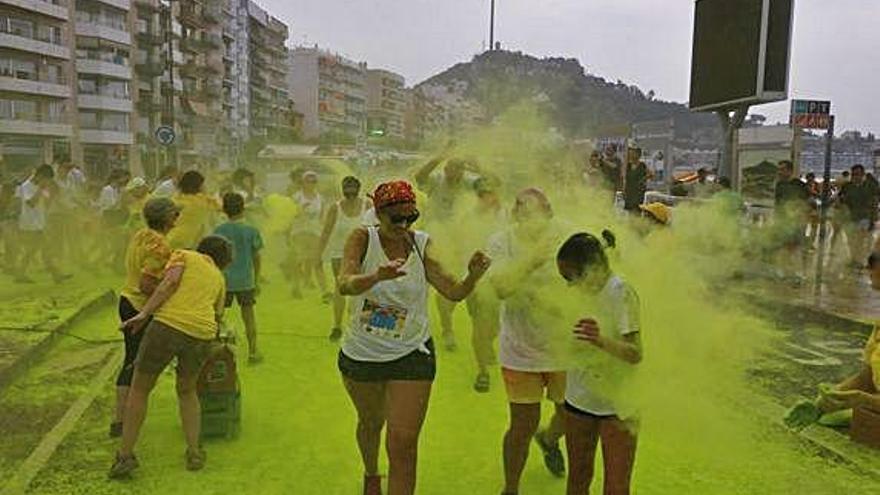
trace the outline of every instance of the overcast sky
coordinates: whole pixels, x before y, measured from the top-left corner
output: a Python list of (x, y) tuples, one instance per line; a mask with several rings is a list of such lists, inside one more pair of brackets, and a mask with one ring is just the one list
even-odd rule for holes
[[(577, 57), (589, 72), (613, 81), (619, 79), (647, 90), (653, 89), (661, 99), (685, 102), (688, 98), (694, 0), (497, 0), (496, 39), (502, 41), (506, 49), (542, 56)], [(290, 45), (317, 44), (376, 67), (394, 70), (406, 76), (408, 84), (416, 83), (459, 62), (467, 61), (487, 45), (490, 0), (257, 0), (270, 12), (291, 27)], [(795, 98), (831, 99), (840, 130), (859, 128), (880, 134), (880, 1), (876, 0), (796, 0), (790, 93)], [(769, 115), (772, 120), (787, 120), (788, 103), (755, 107), (752, 111)]]

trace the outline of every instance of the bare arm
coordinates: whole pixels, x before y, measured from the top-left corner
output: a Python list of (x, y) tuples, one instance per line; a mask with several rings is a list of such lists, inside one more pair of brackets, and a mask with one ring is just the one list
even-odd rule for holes
[(141, 310), (142, 313), (148, 316), (151, 315), (160, 307), (175, 293), (179, 286), (182, 275), (184, 270), (184, 266), (173, 266), (168, 269), (161, 281), (152, 293), (150, 297)]
[(460, 280), (448, 273), (440, 263), (433, 257), (430, 240), (425, 249), (425, 266), (428, 282), (445, 298), (452, 301), (460, 301), (468, 297), (489, 266), (490, 261), (483, 253), (477, 252), (470, 261), (468, 273), (464, 279)]
[(375, 272), (364, 274), (361, 268), (369, 240), (369, 234), (366, 228), (358, 228), (349, 237), (345, 245), (342, 265), (338, 281), (338, 290), (341, 295), (355, 296), (364, 293), (380, 282), (405, 276), (406, 272), (401, 269), (405, 262), (403, 259), (393, 260), (378, 267)]
[(445, 158), (441, 156), (433, 158), (429, 161), (418, 170), (415, 175), (415, 181), (419, 186), (424, 188), (427, 183), (429, 182), (430, 176), (439, 165), (443, 162)]
[(325, 217), (325, 221), (321, 235), (319, 246), (319, 255), (323, 255), (336, 223), (339, 209), (336, 203), (329, 208)]
[(640, 334), (638, 332), (622, 336), (622, 340), (610, 339), (601, 336), (596, 343), (597, 347), (622, 360), (631, 364), (638, 364), (642, 359), (642, 350)]
[(146, 273), (142, 273), (139, 283), (139, 289), (141, 293), (148, 296), (152, 295), (161, 282), (162, 279)]
[(510, 261), (500, 272), (494, 273), (490, 278), (490, 282), (496, 293), (499, 299), (506, 299), (514, 295), (533, 272), (539, 269), (548, 261), (545, 257), (535, 256), (534, 255), (517, 261)]

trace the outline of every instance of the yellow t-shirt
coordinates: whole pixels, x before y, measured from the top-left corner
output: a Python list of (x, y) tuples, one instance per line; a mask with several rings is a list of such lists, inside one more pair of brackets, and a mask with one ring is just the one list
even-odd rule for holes
[(173, 249), (195, 249), (199, 241), (212, 230), (211, 225), (214, 215), (220, 211), (221, 206), (216, 198), (204, 193), (196, 194), (176, 194), (172, 200), (181, 208), (180, 215), (176, 221), (175, 226), (168, 234), (169, 243)]
[(864, 362), (871, 368), (875, 389), (880, 390), (880, 326), (876, 326), (866, 345), (864, 352)]
[(148, 228), (143, 228), (135, 233), (131, 238), (126, 251), (125, 260), (126, 274), (124, 284), (120, 292), (122, 296), (129, 300), (136, 310), (140, 310), (149, 297), (140, 291), (140, 281), (143, 273), (161, 279), (166, 265), (171, 254), (171, 250), (164, 236), (158, 232)]
[(190, 250), (174, 250), (165, 269), (179, 266), (183, 266), (183, 273), (176, 292), (154, 313), (154, 319), (198, 339), (210, 340), (215, 337), (217, 329), (216, 317), (223, 312), (225, 299), (225, 278), (209, 256)]

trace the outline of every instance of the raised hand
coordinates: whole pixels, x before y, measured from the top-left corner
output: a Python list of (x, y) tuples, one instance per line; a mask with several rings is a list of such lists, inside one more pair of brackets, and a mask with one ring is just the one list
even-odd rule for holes
[(491, 265), (492, 261), (486, 254), (481, 251), (476, 251), (472, 256), (469, 262), (468, 267), (469, 275), (472, 277), (479, 278), (484, 275)]

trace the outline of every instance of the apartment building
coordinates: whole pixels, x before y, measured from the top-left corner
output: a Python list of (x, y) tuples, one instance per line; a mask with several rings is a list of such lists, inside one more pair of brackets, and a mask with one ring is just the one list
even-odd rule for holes
[(367, 129), (371, 135), (375, 134), (394, 139), (404, 139), (404, 120), (407, 103), (406, 98), (405, 77), (390, 71), (381, 69), (368, 69), (367, 74)]
[(302, 114), (303, 137), (311, 139), (328, 136), (356, 138), (364, 135), (366, 131), (367, 109), (367, 63), (358, 63), (334, 53), (314, 47), (298, 47), (290, 51), (288, 84), (296, 111)]
[(447, 128), (447, 113), (445, 107), (425, 94), (421, 88), (416, 87), (406, 91), (406, 110), (404, 114), (404, 136), (406, 140), (415, 143), (423, 142), (435, 133), (442, 132)]
[(69, 156), (98, 177), (114, 166), (130, 166), (135, 172), (152, 174), (174, 157), (155, 142), (154, 131), (160, 125), (174, 125), (178, 135), (174, 150), (181, 165), (223, 164), (241, 142), (254, 135), (286, 136), (291, 130), (291, 105), (287, 83), (287, 26), (248, 0), (176, 0), (169, 6), (158, 0), (0, 0), (0, 153), (7, 162), (29, 166)]

